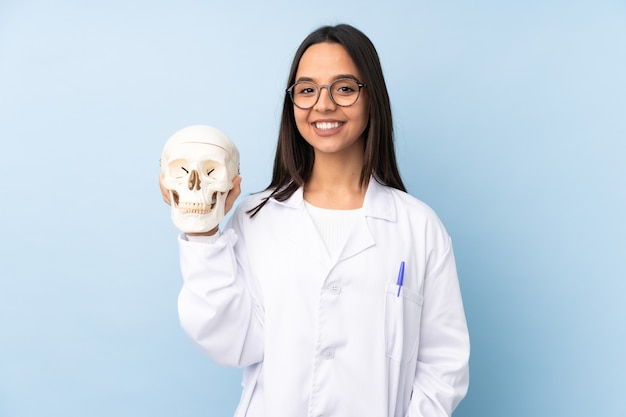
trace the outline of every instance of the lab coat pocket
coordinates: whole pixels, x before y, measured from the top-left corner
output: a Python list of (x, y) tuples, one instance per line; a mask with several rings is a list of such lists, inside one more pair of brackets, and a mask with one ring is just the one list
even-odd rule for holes
[(389, 358), (405, 363), (411, 360), (416, 353), (419, 340), (423, 299), (422, 295), (406, 287), (403, 286), (398, 297), (398, 286), (387, 282), (385, 304), (385, 333), (386, 353)]

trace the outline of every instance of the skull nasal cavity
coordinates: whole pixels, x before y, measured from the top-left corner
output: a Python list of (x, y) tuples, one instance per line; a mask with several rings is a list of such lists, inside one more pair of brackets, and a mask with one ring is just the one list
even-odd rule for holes
[(192, 170), (191, 174), (190, 175), (188, 184), (189, 190), (193, 190), (195, 187), (196, 191), (201, 189), (200, 182), (200, 178), (197, 170)]

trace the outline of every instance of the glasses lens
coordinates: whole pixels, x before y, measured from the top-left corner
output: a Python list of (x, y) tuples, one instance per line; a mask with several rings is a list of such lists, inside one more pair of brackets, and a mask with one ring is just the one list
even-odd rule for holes
[(339, 79), (332, 83), (330, 87), (332, 97), (336, 104), (340, 106), (349, 106), (355, 103), (358, 98), (359, 94), (359, 87), (357, 82), (351, 79)]
[(302, 108), (308, 108), (313, 106), (317, 100), (318, 96), (318, 89), (317, 85), (311, 82), (303, 81), (305, 82), (299, 82), (294, 85), (292, 89), (292, 98), (295, 105)]

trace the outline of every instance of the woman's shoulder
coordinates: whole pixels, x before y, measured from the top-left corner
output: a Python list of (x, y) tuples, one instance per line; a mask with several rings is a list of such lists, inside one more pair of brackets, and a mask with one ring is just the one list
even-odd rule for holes
[(430, 205), (425, 202), (417, 197), (404, 191), (396, 189), (391, 189), (394, 195), (396, 200), (400, 203), (401, 207), (405, 208), (406, 210), (423, 212), (424, 214), (435, 215), (436, 214)]
[(377, 183), (375, 187), (376, 189), (376, 195), (383, 200), (388, 200), (390, 198), (394, 201), (396, 210), (411, 212), (415, 214), (421, 213), (423, 215), (436, 217), (437, 216), (433, 209), (426, 203), (420, 199), (412, 195), (407, 192), (390, 186)]
[(238, 218), (241, 220), (248, 220), (251, 218), (251, 214), (255, 212), (260, 206), (264, 206), (262, 212), (267, 210), (266, 203), (272, 194), (272, 190), (265, 190), (249, 194), (248, 194), (239, 198), (233, 210), (233, 217)]
[(243, 196), (237, 201), (233, 210), (233, 217), (246, 218), (250, 218), (249, 213), (252, 211), (265, 201), (266, 201), (271, 193), (268, 191), (263, 191), (254, 193)]
[(245, 196), (241, 199), (238, 205), (238, 210), (248, 211), (256, 207), (260, 204), (268, 199), (271, 194), (271, 190), (264, 190), (264, 191), (252, 193)]
[(431, 206), (422, 200), (404, 191), (387, 186), (383, 186), (388, 195), (392, 197), (393, 204), (397, 218), (397, 220), (404, 219), (408, 221), (412, 224), (422, 224), (426, 227), (438, 229), (445, 231), (445, 227), (439, 216)]

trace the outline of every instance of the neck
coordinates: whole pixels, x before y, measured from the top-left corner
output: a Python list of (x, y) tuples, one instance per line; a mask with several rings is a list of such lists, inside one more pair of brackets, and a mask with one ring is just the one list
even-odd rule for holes
[(316, 154), (311, 178), (304, 187), (304, 196), (305, 200), (316, 207), (348, 210), (362, 207), (366, 189), (366, 185), (362, 187), (360, 181), (363, 162), (362, 154), (354, 154), (350, 157), (324, 154)]

